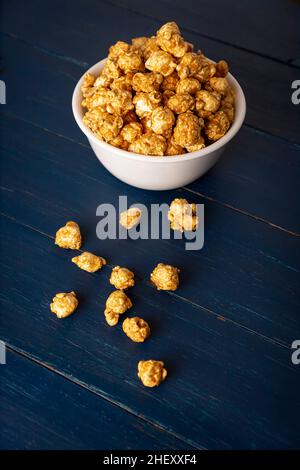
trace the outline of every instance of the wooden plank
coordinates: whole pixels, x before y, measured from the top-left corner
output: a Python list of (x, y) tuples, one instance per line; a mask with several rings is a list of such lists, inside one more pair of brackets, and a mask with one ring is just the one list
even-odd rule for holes
[[(157, 262), (162, 261), (182, 267), (184, 286), (177, 294), (186, 301), (195, 303), (261, 334), (268, 336), (289, 346), (294, 339), (296, 332), (300, 332), (298, 285), (299, 269), (299, 239), (256, 220), (209, 201), (205, 201), (205, 246), (201, 251), (186, 252), (184, 241), (172, 240), (112, 240), (98, 241), (95, 230), (99, 218), (95, 216), (98, 204), (110, 202), (117, 207), (119, 195), (127, 195), (129, 204), (140, 202), (149, 207), (151, 203), (169, 202), (178, 196), (187, 197), (193, 202), (204, 203), (203, 199), (184, 191), (148, 192), (126, 186), (103, 169), (88, 149), (25, 124), (11, 122), (2, 141), (9, 141), (8, 149), (2, 152), (6, 170), (2, 177), (2, 212), (52, 237), (57, 228), (70, 219), (78, 220), (83, 229), (86, 241), (84, 248), (97, 251), (101, 248), (112, 264), (126, 265), (131, 262), (141, 277), (148, 279), (149, 274)], [(22, 147), (26, 141), (26, 152)]]
[[(299, 147), (271, 137), (244, 126), (240, 133), (227, 149), (222, 160), (212, 172), (191, 186), (192, 189), (241, 210), (271, 222), (293, 232), (299, 232), (299, 206), (296, 202), (297, 187), (299, 176)], [(37, 125), (77, 141), (86, 143), (86, 139), (77, 126), (72, 115), (70, 103), (73, 89), (81, 69), (74, 64), (51, 57), (29, 47), (12, 40), (7, 40), (7, 48), (12, 51), (6, 71), (8, 87), (8, 103), (5, 107), (5, 111), (12, 113)], [(18, 67), (31, 69), (30, 79), (26, 74), (22, 79), (22, 88), (19, 84)], [(290, 204), (291, 199), (295, 202)]]
[(68, 449), (75, 450), (124, 449), (185, 449), (190, 447), (170, 434), (150, 425), (144, 421), (117, 407), (96, 395), (49, 370), (7, 349), (7, 364), (1, 366), (1, 374), (0, 387), (1, 394), (0, 407), (0, 419), (1, 427), (0, 448), (8, 450), (34, 450), (39, 449), (59, 450)]
[[(74, 3), (70, 9), (67, 3), (64, 8), (58, 0), (48, 2), (43, 2), (43, 14), (49, 18), (47, 22), (35, 21), (39, 10), (34, 3), (24, 4), (24, 10), (18, 15), (10, 14), (5, 23), (7, 28), (6, 32), (18, 38), (22, 43), (15, 45), (8, 39), (3, 39), (3, 48), (7, 54), (3, 77), (14, 91), (10, 99), (11, 105), (15, 104), (18, 109), (24, 106), (28, 98), (28, 87), (38, 95), (48, 95), (43, 86), (51, 87), (51, 78), (55, 75), (63, 80), (62, 64), (51, 65), (50, 58), (48, 64), (50, 69), (45, 78), (42, 70), (38, 69), (36, 60), (29, 58), (26, 46), (23, 41), (31, 43), (36, 48), (49, 51), (56, 58), (66, 59), (70, 65), (74, 63), (79, 65), (75, 75), (71, 74), (74, 80), (80, 76), (87, 63), (91, 65), (106, 56), (108, 47), (118, 39), (128, 40), (133, 36), (153, 34), (162, 22), (162, 20), (151, 19), (110, 4), (99, 2), (90, 10), (83, 1)], [(291, 102), (291, 83), (298, 78), (298, 69), (241, 50), (197, 35), (186, 31), (186, 38), (204, 51), (212, 59), (226, 58), (230, 64), (233, 73), (241, 83), (247, 97), (247, 110), (246, 123), (277, 136), (299, 143), (299, 118), (298, 107)], [(22, 89), (26, 90), (27, 97), (20, 95), (19, 70), (25, 70), (30, 69), (30, 76), (22, 76)], [(61, 92), (65, 94), (65, 90), (56, 89), (57, 95), (52, 96), (52, 107), (61, 97)], [(54, 37), (52, 28), (55, 22), (57, 33)], [(35, 76), (41, 79), (37, 90)], [(44, 54), (35, 50), (32, 54)], [(31, 107), (35, 108), (36, 103), (31, 103)], [(61, 15), (56, 14), (63, 8)], [(65, 95), (65, 100), (71, 98)]]
[[(129, 293), (135, 304), (131, 314), (139, 314), (149, 321), (153, 334), (145, 344), (133, 344), (123, 333), (120, 325), (112, 329), (105, 324), (103, 313), (105, 299), (111, 290), (108, 281), (109, 267), (96, 274), (90, 275), (80, 270), (69, 261), (72, 253), (58, 249), (48, 237), (6, 219), (1, 219), (2, 242), (0, 263), (2, 275), (0, 337), (10, 345), (63, 374), (70, 380), (75, 381), (131, 412), (171, 432), (191, 445), (214, 449), (227, 449), (298, 448), (300, 432), (299, 414), (300, 408), (298, 389), (300, 382), (299, 368), (291, 363), (291, 351), (238, 327), (234, 324), (175, 298), (145, 288), (139, 279), (136, 286)], [(165, 361), (169, 374), (167, 380), (156, 390), (144, 388), (136, 376), (136, 365), (139, 360), (156, 357)], [(58, 320), (49, 310), (50, 299), (58, 291), (68, 291), (72, 289), (77, 292), (80, 304), (76, 313), (64, 321)], [(129, 251), (126, 264), (145, 277), (148, 267), (143, 259), (133, 259)], [(105, 248), (98, 244), (97, 252), (106, 255)], [(114, 251), (119, 254), (122, 247), (114, 243)]]
[(110, 3), (132, 10), (146, 16), (164, 21), (170, 21), (170, 10), (172, 14), (171, 18), (181, 24), (185, 28), (202, 36), (217, 40), (252, 52), (286, 62), (291, 62), (299, 57), (300, 41), (298, 31), (300, 15), (299, 5), (295, 2), (284, 2), (280, 0), (272, 1), (272, 6), (268, 0), (245, 2), (237, 2), (233, 0), (212, 0), (208, 1), (202, 0), (185, 0), (183, 4), (182, 0), (158, 0), (153, 3), (136, 0), (109, 0)]

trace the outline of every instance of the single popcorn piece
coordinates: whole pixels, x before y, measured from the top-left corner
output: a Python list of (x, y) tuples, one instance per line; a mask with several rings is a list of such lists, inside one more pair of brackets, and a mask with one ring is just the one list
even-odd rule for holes
[(123, 211), (120, 215), (120, 225), (129, 230), (135, 226), (138, 225), (141, 219), (142, 211), (138, 208), (135, 207), (131, 208), (127, 209), (129, 210)]
[(80, 249), (82, 240), (81, 239), (81, 235), (79, 226), (76, 222), (68, 221), (65, 226), (59, 229), (56, 233), (55, 244), (62, 248), (69, 249)]
[(70, 316), (76, 309), (78, 305), (78, 300), (77, 300), (75, 292), (71, 291), (73, 292), (65, 293), (59, 293), (54, 297), (52, 302), (50, 305), (51, 312), (53, 312), (57, 317), (58, 318), (64, 318)]
[(163, 156), (165, 152), (166, 146), (167, 145), (166, 140), (162, 135), (158, 135), (152, 132), (148, 132), (142, 135), (138, 140), (131, 144), (130, 143), (129, 150), (132, 152), (145, 155), (159, 156)]
[(109, 52), (108, 57), (111, 59), (116, 59), (121, 55), (129, 51), (130, 47), (126, 42), (122, 41), (117, 41), (116, 43), (109, 48)]
[(190, 94), (186, 93), (181, 94), (177, 93), (172, 96), (168, 100), (167, 104), (170, 109), (177, 114), (185, 113), (189, 110), (193, 110), (195, 102), (194, 98), (193, 98)]
[(80, 256), (74, 257), (72, 259), (73, 264), (74, 263), (81, 269), (91, 273), (95, 272), (102, 268), (106, 263), (106, 260), (103, 258), (95, 255), (89, 252), (83, 252)]
[(170, 53), (176, 57), (182, 57), (188, 49), (188, 45), (187, 44), (182, 37), (179, 28), (175, 22), (168, 22), (161, 27), (157, 32), (156, 36), (158, 45), (165, 51)]
[(138, 366), (138, 376), (141, 380), (144, 386), (149, 387), (154, 387), (160, 385), (161, 382), (164, 381), (167, 375), (167, 371), (164, 367), (164, 362), (155, 360), (149, 360), (145, 361), (139, 361)]
[(175, 117), (172, 111), (167, 107), (164, 107), (160, 106), (156, 108), (155, 108), (151, 115), (151, 129), (157, 134), (166, 134), (167, 131), (172, 128), (175, 123)]
[(106, 303), (106, 307), (104, 313), (107, 322), (110, 326), (114, 326), (118, 323), (119, 319), (119, 315), (124, 313), (132, 307), (132, 303), (128, 296), (121, 290), (116, 290), (111, 293), (107, 299)]
[(202, 67), (201, 60), (201, 56), (195, 53), (191, 52), (187, 52), (181, 59), (179, 63), (176, 68), (177, 71), (180, 78), (183, 79), (190, 77), (196, 77), (197, 75), (200, 71)]
[(130, 51), (132, 52), (127, 52), (120, 55), (117, 62), (120, 69), (125, 73), (132, 72), (136, 72), (143, 71), (145, 68), (144, 63), (141, 56), (139, 52), (135, 51)]
[(219, 111), (209, 119), (204, 130), (208, 138), (213, 141), (217, 141), (218, 140), (225, 135), (228, 130), (230, 126), (230, 122), (228, 118), (226, 113), (223, 111)]
[(220, 77), (212, 77), (211, 79), (210, 77), (209, 83), (213, 89), (221, 95), (224, 96), (226, 95), (229, 89), (229, 84), (226, 78)]
[(145, 64), (145, 67), (153, 72), (161, 73), (165, 77), (172, 74), (175, 69), (177, 65), (172, 56), (172, 55), (167, 52), (163, 51), (155, 51), (150, 55)]
[(130, 318), (126, 318), (123, 323), (122, 328), (124, 332), (132, 341), (137, 342), (143, 342), (149, 337), (150, 333), (150, 328), (147, 322), (141, 318), (137, 317), (134, 317)]
[(196, 93), (196, 105), (195, 103), (196, 110), (199, 116), (203, 118), (208, 118), (219, 109), (220, 104), (221, 100), (221, 95), (215, 92), (211, 92), (206, 90), (201, 90)]
[(123, 267), (117, 266), (112, 270), (112, 271), (110, 279), (110, 283), (116, 287), (116, 289), (119, 289), (124, 290), (130, 287), (134, 286), (135, 282), (134, 281), (134, 273), (128, 269)]
[(132, 92), (124, 89), (114, 89), (116, 90), (111, 90), (108, 94), (106, 107), (106, 111), (112, 114), (119, 115), (125, 114), (131, 110), (134, 109), (134, 105), (132, 101)]
[(120, 132), (123, 125), (123, 120), (120, 115), (104, 112), (99, 116), (98, 127), (98, 131), (103, 140), (108, 142), (112, 140), (117, 137)]
[(189, 77), (179, 81), (176, 87), (176, 93), (180, 94), (184, 94), (187, 93), (191, 95), (195, 95), (194, 94), (201, 89), (201, 85), (199, 81), (195, 78), (191, 77)]
[(224, 60), (222, 60), (218, 62), (216, 66), (216, 77), (224, 77), (228, 74), (229, 70), (229, 68), (227, 62)]
[(154, 109), (159, 106), (159, 105), (161, 101), (161, 94), (158, 92), (145, 93), (143, 92), (139, 92), (134, 96), (133, 101), (135, 108), (136, 114), (141, 118), (145, 117), (150, 114), (151, 114)]
[(174, 140), (173, 136), (170, 136), (167, 142), (167, 147), (165, 153), (165, 155), (170, 156), (181, 155), (185, 153), (185, 149), (181, 146), (177, 144)]
[(186, 199), (175, 198), (172, 202), (168, 214), (168, 220), (170, 221), (170, 225), (173, 230), (178, 230), (182, 232), (187, 231), (193, 231), (197, 228), (198, 222), (198, 218), (196, 214), (197, 210), (196, 204), (189, 204)]
[(204, 137), (200, 135), (199, 139), (195, 144), (189, 145), (188, 145), (185, 147), (188, 152), (194, 152), (202, 149), (206, 147), (205, 141)]
[(195, 144), (199, 140), (200, 136), (200, 127), (199, 118), (190, 111), (186, 111), (188, 112), (183, 113), (178, 116), (176, 125), (174, 131), (174, 139), (176, 143), (184, 147)]
[(158, 91), (159, 87), (163, 80), (163, 76), (159, 73), (151, 72), (149, 73), (138, 73), (134, 74), (132, 82), (132, 86), (135, 91), (140, 92), (144, 92), (149, 93), (153, 92)]
[(179, 283), (179, 269), (170, 265), (162, 264), (164, 263), (159, 263), (156, 267), (151, 274), (151, 280), (158, 290), (169, 290), (174, 291), (178, 289)]
[(137, 122), (127, 123), (121, 130), (121, 135), (124, 139), (126, 141), (129, 143), (133, 143), (135, 141), (140, 138), (143, 132), (143, 125)]

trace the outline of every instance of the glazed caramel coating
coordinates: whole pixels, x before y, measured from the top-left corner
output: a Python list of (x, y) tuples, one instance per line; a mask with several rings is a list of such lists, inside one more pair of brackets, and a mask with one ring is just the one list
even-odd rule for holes
[(160, 361), (152, 360), (148, 360), (146, 361), (139, 361), (138, 366), (138, 376), (141, 380), (144, 386), (149, 387), (154, 387), (160, 385), (161, 382), (164, 381), (167, 375), (167, 371), (164, 367), (164, 362)]
[(178, 272), (179, 274), (179, 269), (170, 265), (162, 264), (164, 263), (159, 263), (156, 267), (151, 274), (151, 280), (158, 290), (169, 290), (174, 291), (178, 288), (179, 284), (179, 279)]
[(79, 226), (76, 222), (68, 221), (65, 226), (60, 228), (56, 233), (55, 244), (62, 248), (69, 249), (80, 249), (81, 245), (81, 235)]
[(130, 318), (126, 318), (123, 323), (122, 328), (124, 332), (132, 341), (137, 342), (143, 342), (149, 337), (150, 333), (150, 328), (147, 322), (141, 318), (137, 317), (134, 317)]
[(110, 326), (114, 326), (118, 323), (119, 319), (119, 315), (124, 313), (132, 307), (132, 303), (128, 296), (121, 290), (116, 290), (111, 293), (107, 299), (106, 303), (106, 307), (104, 313), (107, 322)]
[[(227, 61), (221, 60), (216, 64), (206, 58), (202, 51), (193, 52), (193, 45), (185, 41), (176, 23), (168, 22), (159, 29), (155, 36), (133, 38), (130, 44), (123, 41), (118, 41), (110, 47), (107, 59), (100, 75), (96, 77), (89, 73), (84, 76), (81, 87), (84, 112), (83, 123), (94, 133), (97, 138), (123, 150), (145, 155), (164, 156), (181, 155), (187, 152), (198, 151), (224, 135), (234, 120), (235, 112), (235, 104), (234, 93), (227, 80), (228, 66)], [(127, 126), (133, 122), (137, 125)]]
[(76, 257), (73, 257), (71, 261), (74, 263), (81, 269), (91, 273), (95, 272), (102, 268), (106, 263), (106, 261), (104, 258), (100, 257), (88, 252), (83, 252), (82, 254)]
[(123, 267), (117, 266), (112, 270), (112, 272), (110, 278), (110, 283), (116, 287), (116, 289), (119, 289), (124, 290), (130, 287), (134, 286), (135, 282), (134, 281), (134, 273), (128, 269)]
[(50, 305), (51, 312), (55, 314), (59, 319), (64, 318), (70, 316), (76, 309), (78, 305), (78, 300), (77, 300), (75, 292), (71, 291), (73, 292), (67, 293), (59, 293), (54, 297), (52, 302)]

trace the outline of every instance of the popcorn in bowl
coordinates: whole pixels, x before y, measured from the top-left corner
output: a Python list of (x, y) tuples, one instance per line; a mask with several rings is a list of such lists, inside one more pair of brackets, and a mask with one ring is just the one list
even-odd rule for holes
[(201, 51), (193, 52), (193, 46), (184, 40), (178, 27), (174, 21), (164, 24), (152, 38), (141, 37), (132, 39), (131, 44), (121, 41), (111, 46), (103, 69), (98, 77), (89, 73), (85, 75), (81, 88), (83, 99), (81, 104), (84, 112), (83, 121), (98, 139), (121, 149), (143, 155), (162, 156), (180, 155), (199, 150), (218, 140), (226, 134), (234, 120), (235, 110), (235, 99), (233, 90), (227, 79), (228, 65), (223, 59), (216, 64), (204, 56)]

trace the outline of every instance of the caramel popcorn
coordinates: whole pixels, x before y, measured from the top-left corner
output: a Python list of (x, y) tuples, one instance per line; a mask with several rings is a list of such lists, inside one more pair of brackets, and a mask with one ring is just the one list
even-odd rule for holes
[(112, 271), (110, 279), (110, 283), (116, 287), (116, 289), (119, 289), (124, 290), (130, 287), (134, 286), (135, 282), (134, 281), (134, 273), (129, 270), (129, 269), (118, 266), (116, 266)]
[(164, 367), (164, 362), (160, 361), (152, 360), (148, 360), (146, 361), (139, 361), (138, 366), (138, 376), (141, 380), (144, 386), (149, 387), (154, 387), (160, 385), (161, 382), (164, 381), (167, 375), (167, 371)]
[(97, 138), (123, 150), (144, 155), (163, 156), (181, 155), (185, 153), (198, 151), (222, 137), (228, 130), (234, 120), (235, 112), (234, 92), (227, 79), (228, 65), (224, 59), (215, 64), (205, 56), (202, 51), (193, 52), (193, 45), (185, 41), (176, 23), (168, 22), (159, 28), (154, 36), (133, 38), (131, 42), (118, 41), (110, 47), (107, 59), (100, 75), (96, 77), (89, 73), (84, 76), (81, 87), (84, 112), (83, 123), (90, 128)]
[(65, 226), (59, 229), (56, 233), (55, 244), (62, 248), (69, 249), (80, 249), (81, 245), (81, 236), (80, 229), (77, 223), (72, 221), (68, 221)]
[(72, 259), (73, 264), (74, 263), (81, 269), (91, 273), (95, 272), (102, 268), (106, 263), (106, 261), (104, 258), (100, 257), (88, 252), (83, 252), (80, 256), (74, 257)]
[(179, 274), (179, 269), (170, 265), (162, 264), (164, 263), (159, 263), (156, 267), (151, 274), (151, 281), (154, 283), (158, 290), (169, 290), (173, 291), (177, 289), (179, 285), (179, 279), (178, 272)]
[(119, 320), (119, 315), (124, 313), (132, 307), (132, 303), (128, 296), (121, 290), (116, 290), (111, 293), (107, 299), (106, 303), (106, 307), (104, 313), (107, 323), (111, 326), (116, 326)]
[(73, 313), (76, 309), (78, 305), (78, 300), (77, 300), (75, 292), (71, 291), (73, 292), (67, 293), (59, 293), (54, 297), (52, 302), (50, 305), (51, 312), (53, 312), (57, 317), (58, 318), (63, 318), (67, 317)]
[(122, 328), (124, 332), (132, 341), (137, 342), (143, 342), (149, 337), (150, 333), (150, 328), (147, 322), (141, 318), (137, 317), (134, 317), (130, 318), (126, 318), (123, 323)]
[(157, 134), (166, 134), (166, 132), (172, 128), (175, 122), (175, 117), (172, 111), (167, 107), (158, 106), (152, 113), (151, 118), (151, 127), (153, 131)]
[(199, 140), (200, 134), (201, 129), (200, 128), (199, 118), (190, 111), (180, 114), (178, 117), (175, 129), (174, 130), (174, 139), (176, 143), (184, 147), (195, 144)]
[(172, 201), (168, 214), (168, 218), (170, 222), (171, 228), (174, 230), (178, 230), (182, 232), (187, 231), (191, 231), (196, 229), (198, 223), (198, 219), (196, 215), (196, 204), (189, 204), (187, 200), (177, 198)]
[(121, 213), (120, 216), (120, 224), (125, 228), (129, 230), (130, 229), (137, 225), (140, 221), (142, 213), (140, 209), (138, 208), (129, 208), (128, 210)]

